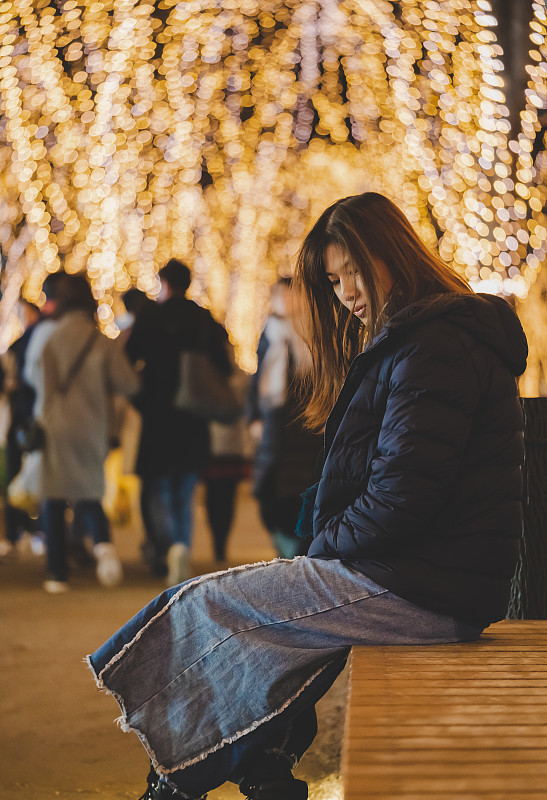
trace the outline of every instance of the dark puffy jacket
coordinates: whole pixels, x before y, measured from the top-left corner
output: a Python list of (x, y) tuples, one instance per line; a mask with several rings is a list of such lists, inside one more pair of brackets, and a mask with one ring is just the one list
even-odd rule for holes
[(149, 303), (137, 317), (127, 344), (128, 355), (134, 363), (143, 362), (141, 393), (135, 398), (135, 404), (142, 415), (142, 431), (137, 466), (138, 475), (147, 477), (201, 470), (209, 461), (209, 434), (207, 421), (192, 414), (176, 409), (173, 403), (179, 380), (179, 363), (181, 350), (205, 350), (219, 369), (230, 375), (231, 367), (226, 348), (227, 334), (223, 327), (215, 321), (208, 311), (185, 297), (173, 296), (163, 303)]
[(298, 418), (300, 413), (291, 355), (289, 354), (286, 397), (283, 406), (272, 408), (264, 408), (259, 395), (259, 384), (262, 365), (270, 344), (264, 331), (260, 338), (257, 352), (258, 360), (257, 369), (250, 382), (247, 413), (248, 421), (261, 420), (263, 424), (263, 433), (261, 441), (256, 449), (253, 468), (254, 491), (257, 497), (267, 495), (281, 498), (294, 497), (297, 510), (300, 503), (299, 497), (302, 491), (316, 479), (315, 467), (320, 454), (322, 441), (320, 436), (307, 430)]
[(308, 556), (340, 559), (398, 595), (418, 605), (482, 626), (505, 616), (521, 533), (521, 464), (523, 456), (522, 417), (515, 377), (524, 371), (527, 353), (526, 339), (518, 318), (504, 300), (490, 295), (459, 295), (452, 293), (431, 297), (397, 312), (365, 351), (355, 359), (325, 428), (325, 464), (316, 497), (313, 523), (314, 537)]

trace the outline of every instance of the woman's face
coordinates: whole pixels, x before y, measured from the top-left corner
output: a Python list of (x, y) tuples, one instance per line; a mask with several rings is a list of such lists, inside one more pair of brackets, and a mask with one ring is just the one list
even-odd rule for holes
[[(370, 304), (370, 300), (362, 278), (361, 274), (354, 269), (346, 252), (337, 245), (329, 244), (325, 253), (326, 275), (333, 286), (334, 292), (339, 301), (359, 319), (363, 324), (367, 324)], [(381, 259), (375, 259), (374, 263), (379, 277), (383, 294), (386, 301), (393, 284), (393, 279), (386, 264)]]

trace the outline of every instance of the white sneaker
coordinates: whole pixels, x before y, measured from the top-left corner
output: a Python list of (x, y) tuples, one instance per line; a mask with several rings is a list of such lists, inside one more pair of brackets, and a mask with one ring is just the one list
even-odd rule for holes
[(43, 537), (37, 534), (32, 534), (31, 537), (30, 546), (31, 552), (33, 556), (41, 557), (46, 555), (46, 545)]
[(189, 561), (189, 549), (184, 543), (174, 543), (169, 549), (167, 556), (167, 562), (168, 572), (166, 580), (168, 586), (173, 586), (188, 580), (191, 576)]
[(45, 591), (50, 594), (62, 594), (68, 592), (70, 588), (67, 582), (50, 579), (43, 582), (42, 586)]
[(93, 553), (96, 559), (96, 573), (97, 579), (101, 585), (109, 588), (119, 585), (123, 578), (123, 567), (112, 542), (102, 542), (95, 545), (93, 549)]

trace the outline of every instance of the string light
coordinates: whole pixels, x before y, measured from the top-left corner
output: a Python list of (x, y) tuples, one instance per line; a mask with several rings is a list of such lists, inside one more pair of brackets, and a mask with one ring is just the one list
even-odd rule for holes
[(153, 297), (158, 291), (157, 271), (171, 255), (187, 260), (195, 270), (191, 293), (226, 323), (242, 366), (250, 370), (271, 283), (289, 269), (306, 229), (326, 205), (341, 196), (367, 190), (383, 191), (401, 205), (425, 240), (477, 288), (525, 299), (547, 250), (545, 164), (542, 156), (533, 161), (534, 143), (541, 126), (538, 116), (547, 106), (546, 16), (544, 2), (533, 2), (525, 103), (518, 132), (510, 130), (504, 92), (502, 50), (496, 38), (496, 20), (488, 0), (227, 0), (57, 0), (0, 0), (0, 243), (4, 265), (0, 347), (8, 343), (11, 314), (21, 287), (29, 300), (38, 301), (44, 276), (62, 267), (72, 273), (86, 268), (99, 304), (99, 320), (107, 334), (116, 336), (115, 307), (117, 295), (133, 284)]

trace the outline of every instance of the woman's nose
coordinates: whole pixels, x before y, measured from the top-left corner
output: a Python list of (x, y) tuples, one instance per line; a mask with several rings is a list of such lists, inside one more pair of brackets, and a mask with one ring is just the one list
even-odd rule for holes
[(355, 300), (355, 280), (353, 276), (349, 276), (340, 279), (341, 289), (341, 293), (344, 300), (348, 302)]

